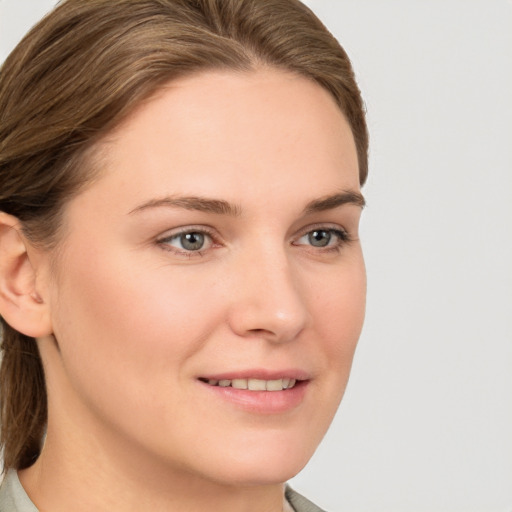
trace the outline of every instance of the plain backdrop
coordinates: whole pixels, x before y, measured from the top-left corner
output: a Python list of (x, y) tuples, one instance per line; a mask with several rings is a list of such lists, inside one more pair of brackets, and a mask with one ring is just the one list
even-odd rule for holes
[[(357, 353), (350, 383), (336, 421), (309, 466), (291, 484), (327, 510), (335, 512), (512, 512), (512, 0), (309, 0), (309, 4), (341, 42), (351, 57), (367, 106), (371, 133), (370, 178), (365, 190), (368, 206), (363, 216), (362, 234), (366, 256), (369, 282), (367, 320)], [(0, 62), (21, 36), (54, 2), (50, 0), (0, 0)]]

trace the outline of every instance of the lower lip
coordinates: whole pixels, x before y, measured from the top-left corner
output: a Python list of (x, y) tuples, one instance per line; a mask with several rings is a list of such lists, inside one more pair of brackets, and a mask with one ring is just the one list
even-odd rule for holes
[(244, 389), (238, 389), (231, 387), (212, 386), (199, 380), (198, 382), (214, 395), (246, 411), (259, 414), (265, 414), (269, 415), (283, 413), (293, 410), (303, 402), (309, 382), (310, 381), (299, 381), (293, 388), (280, 391), (252, 391)]

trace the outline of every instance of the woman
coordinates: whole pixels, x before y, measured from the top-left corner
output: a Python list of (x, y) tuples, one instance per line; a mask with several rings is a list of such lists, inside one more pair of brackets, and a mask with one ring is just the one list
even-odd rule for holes
[(0, 308), (3, 328), (3, 359), (1, 371), (2, 437), (6, 475), (0, 494), (1, 511), (144, 510), (307, 511), (319, 509), (283, 484), (305, 466), (329, 426), (344, 391), (364, 315), (365, 272), (357, 228), (364, 200), (359, 190), (367, 175), (367, 133), (362, 103), (349, 61), (341, 47), (307, 8), (295, 0), (67, 0), (33, 29), (7, 59), (0, 76)]

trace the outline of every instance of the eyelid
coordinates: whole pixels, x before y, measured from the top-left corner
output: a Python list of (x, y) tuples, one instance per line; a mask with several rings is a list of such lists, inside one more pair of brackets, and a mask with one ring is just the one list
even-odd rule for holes
[(342, 226), (338, 224), (324, 223), (316, 223), (305, 227), (300, 229), (292, 239), (298, 239), (304, 236), (313, 231), (318, 231), (323, 230), (342, 234), (344, 239), (347, 241), (352, 241), (353, 239), (348, 230)]
[(194, 232), (206, 234), (212, 237), (212, 238), (216, 237), (214, 229), (208, 226), (202, 225), (187, 225), (170, 229), (166, 231), (162, 234), (157, 237), (158, 240), (164, 240), (172, 238), (181, 235), (185, 233), (190, 233)]

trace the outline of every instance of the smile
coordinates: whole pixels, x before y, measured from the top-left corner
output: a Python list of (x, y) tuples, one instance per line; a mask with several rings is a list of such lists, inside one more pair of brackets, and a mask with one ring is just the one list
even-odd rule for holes
[(274, 415), (288, 412), (301, 405), (308, 393), (311, 376), (308, 372), (299, 369), (277, 370), (270, 371), (265, 369), (242, 370), (213, 375), (202, 376), (197, 379), (207, 393), (208, 400), (215, 397), (223, 402), (252, 414)]
[(253, 378), (239, 378), (231, 380), (223, 379), (219, 380), (215, 379), (199, 379), (202, 381), (212, 386), (225, 387), (231, 387), (237, 389), (253, 391), (281, 391), (293, 388), (297, 383), (296, 379), (288, 378), (283, 378), (271, 380), (265, 380)]

